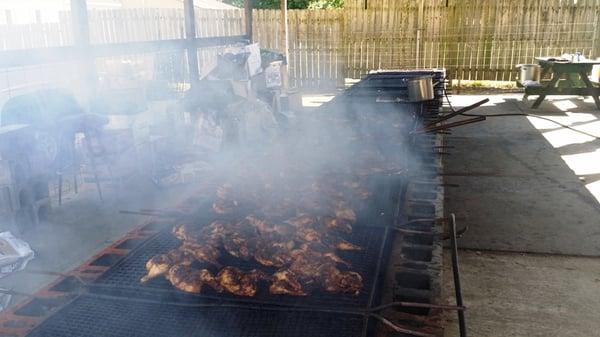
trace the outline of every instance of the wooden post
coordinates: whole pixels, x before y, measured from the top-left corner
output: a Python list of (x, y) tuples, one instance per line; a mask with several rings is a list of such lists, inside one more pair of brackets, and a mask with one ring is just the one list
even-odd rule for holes
[(193, 0), (184, 0), (184, 11), (185, 31), (185, 35), (187, 43), (186, 54), (187, 52), (188, 67), (190, 84), (193, 86), (199, 81), (199, 69), (198, 64), (197, 49), (194, 43), (194, 40), (196, 36), (195, 21), (195, 16)]
[(247, 38), (251, 44), (253, 41), (253, 20), (252, 7), (251, 0), (244, 0), (244, 4), (245, 26), (245, 30)]
[(287, 0), (280, 0), (281, 6), (280, 10), (281, 14), (280, 21), (280, 48), (284, 56), (286, 61), (286, 65), (283, 65), (281, 70), (282, 76), (282, 92), (286, 94), (289, 87), (288, 72), (287, 62), (289, 62), (289, 50), (288, 27), (288, 17)]
[(83, 91), (83, 94), (88, 104), (95, 94), (98, 77), (96, 71), (94, 58), (92, 56), (90, 52), (90, 41), (89, 26), (86, 0), (71, 0), (71, 9), (72, 25), (74, 44), (80, 59), (81, 75), (80, 79), (81, 83), (80, 87)]
[(600, 28), (600, 19), (598, 16), (600, 13), (600, 8), (598, 7), (597, 6), (595, 10), (596, 12), (593, 28), (594, 29), (592, 42), (592, 46), (591, 50), (592, 52), (591, 57), (596, 58), (600, 58), (600, 36), (599, 32)]
[(420, 3), (418, 11), (417, 22), (416, 43), (416, 68), (420, 68), (420, 59), (421, 55), (420, 51), (421, 47), (421, 43), (423, 27), (424, 5), (424, 0), (421, 0)]
[(87, 7), (86, 0), (71, 0), (71, 13), (73, 24), (73, 30), (74, 44), (79, 47), (85, 48), (89, 46), (90, 42), (89, 35), (89, 27), (87, 11)]
[(12, 18), (12, 14), (11, 10), (5, 10), (5, 17), (6, 23), (7, 25), (11, 25), (13, 22)]

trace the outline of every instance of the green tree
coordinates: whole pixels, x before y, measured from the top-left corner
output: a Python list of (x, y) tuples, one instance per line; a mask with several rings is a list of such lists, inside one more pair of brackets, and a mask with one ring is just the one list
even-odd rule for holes
[[(288, 0), (288, 9), (320, 9), (339, 8), (343, 7), (344, 0)], [(254, 8), (269, 9), (276, 9), (280, 8), (280, 0), (251, 0)], [(224, 0), (224, 2), (240, 7), (243, 7), (243, 0)]]

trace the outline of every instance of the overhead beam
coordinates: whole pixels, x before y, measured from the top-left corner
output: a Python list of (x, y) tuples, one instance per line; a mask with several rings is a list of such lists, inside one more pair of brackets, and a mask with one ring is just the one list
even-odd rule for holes
[[(119, 43), (103, 44), (93, 44), (88, 47), (90, 57), (106, 57), (150, 53), (164, 51), (185, 50), (190, 46), (197, 48), (220, 46), (243, 42), (247, 42), (246, 34), (236, 36), (195, 38), (190, 40), (185, 39), (181, 39), (150, 41)], [(4, 68), (63, 62), (76, 60), (82, 57), (80, 49), (75, 46), (67, 46), (63, 47), (51, 47), (0, 51), (0, 68)]]

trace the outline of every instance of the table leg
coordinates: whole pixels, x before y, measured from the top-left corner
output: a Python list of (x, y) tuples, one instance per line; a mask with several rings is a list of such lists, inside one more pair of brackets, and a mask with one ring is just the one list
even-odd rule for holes
[(539, 95), (531, 107), (533, 109), (534, 109), (538, 108), (541, 103), (542, 103), (546, 96), (547, 95)]
[[(586, 72), (583, 70), (580, 71), (580, 76), (582, 80), (588, 88), (595, 88), (589, 79)], [(591, 95), (595, 102), (597, 109), (600, 110), (600, 99), (598, 94), (595, 95), (593, 94)]]
[[(555, 86), (558, 81), (563, 74), (563, 73), (558, 71), (553, 74), (553, 78), (552, 79), (546, 86), (548, 88), (556, 87)], [(541, 103), (542, 103), (546, 96), (545, 94), (540, 94), (531, 107), (533, 109), (534, 109), (538, 108)]]

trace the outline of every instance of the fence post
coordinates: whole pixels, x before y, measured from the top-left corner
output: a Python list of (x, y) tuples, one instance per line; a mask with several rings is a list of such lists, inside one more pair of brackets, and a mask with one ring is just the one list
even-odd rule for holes
[(596, 6), (595, 11), (596, 12), (595, 19), (593, 29), (594, 29), (592, 45), (592, 54), (591, 56), (596, 58), (600, 58), (600, 16), (599, 18), (600, 12), (600, 8)]
[(6, 23), (7, 25), (11, 25), (13, 23), (12, 16), (12, 11), (7, 9), (6, 11), (5, 9), (5, 17)]
[(244, 5), (245, 27), (245, 33), (247, 37), (247, 38), (252, 44), (253, 40), (253, 20), (252, 5), (251, 0), (244, 0)]
[(284, 93), (288, 91), (289, 85), (288, 72), (288, 68), (287, 63), (289, 63), (289, 53), (288, 30), (288, 17), (287, 0), (281, 0), (280, 17), (280, 48), (286, 60), (286, 64), (282, 66), (281, 72), (282, 74), (282, 89)]
[(421, 0), (419, 5), (417, 21), (416, 43), (416, 60), (415, 67), (419, 69), (420, 63), (420, 61), (421, 37), (423, 29), (424, 13), (424, 1), (426, 0)]
[(195, 45), (194, 40), (196, 36), (195, 23), (195, 17), (193, 0), (185, 0), (184, 3), (185, 37), (187, 41), (187, 46), (186, 51), (187, 53), (188, 67), (190, 83), (193, 87), (199, 80), (199, 71), (197, 53), (197, 49)]

